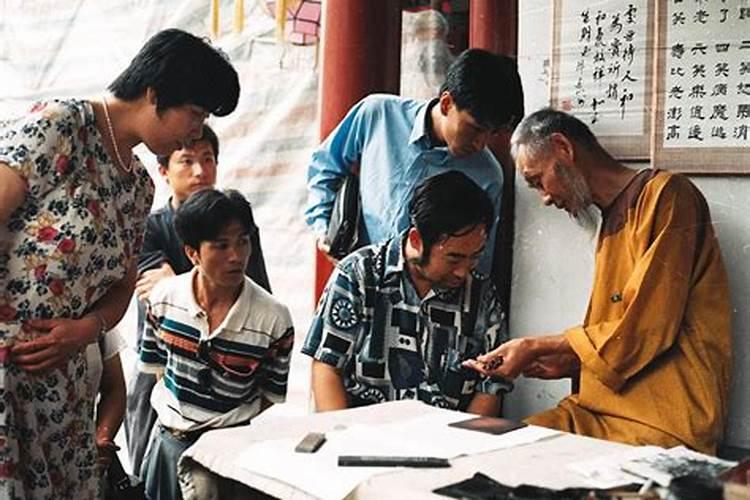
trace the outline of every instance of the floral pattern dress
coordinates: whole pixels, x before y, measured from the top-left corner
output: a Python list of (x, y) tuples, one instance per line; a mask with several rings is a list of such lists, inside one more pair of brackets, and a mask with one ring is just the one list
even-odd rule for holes
[(153, 199), (154, 185), (142, 164), (136, 158), (132, 174), (120, 173), (104, 148), (91, 103), (79, 100), (59, 100), (36, 104), (25, 117), (0, 124), (0, 160), (20, 174), (27, 184), (27, 194), (22, 204), (0, 228), (0, 498), (89, 499), (98, 495), (98, 479), (92, 402), (87, 396), (87, 364), (82, 352), (63, 367), (42, 375), (33, 375), (21, 370), (10, 361), (9, 350), (15, 341), (29, 339), (21, 326), (24, 320), (35, 318), (80, 318), (117, 281), (123, 278), (140, 247), (147, 217)]

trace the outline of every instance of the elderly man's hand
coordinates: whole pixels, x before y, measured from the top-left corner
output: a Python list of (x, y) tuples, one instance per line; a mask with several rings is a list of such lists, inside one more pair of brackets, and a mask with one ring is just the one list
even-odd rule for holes
[(175, 274), (171, 266), (165, 262), (159, 268), (146, 271), (140, 274), (135, 286), (135, 292), (138, 299), (142, 301), (146, 301), (153, 287), (160, 281), (164, 279), (175, 275)]
[(580, 370), (580, 359), (574, 354), (553, 354), (539, 357), (532, 361), (523, 372), (524, 377), (547, 379), (557, 379), (576, 376)]
[(502, 377), (508, 379), (514, 379), (520, 375), (534, 360), (536, 356), (533, 350), (533, 339), (529, 338), (520, 338), (508, 341), (489, 353), (480, 356), (475, 360), (470, 360), (464, 361), (463, 366), (473, 369), (485, 376), (496, 377)]

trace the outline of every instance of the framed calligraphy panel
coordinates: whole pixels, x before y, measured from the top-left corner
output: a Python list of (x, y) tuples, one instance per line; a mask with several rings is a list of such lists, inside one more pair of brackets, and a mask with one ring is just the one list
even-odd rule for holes
[(653, 160), (655, 166), (691, 173), (721, 174), (732, 173), (750, 174), (750, 3), (733, 0), (668, 0), (658, 2), (657, 22), (658, 26), (656, 63), (657, 69), (655, 92), (656, 107), (654, 115)]
[(551, 105), (574, 115), (585, 122), (603, 145), (616, 158), (622, 160), (650, 160), (652, 90), (654, 23), (653, 2), (646, 0), (605, 0), (591, 3), (584, 0), (554, 0), (553, 25), (552, 74), (550, 85)]

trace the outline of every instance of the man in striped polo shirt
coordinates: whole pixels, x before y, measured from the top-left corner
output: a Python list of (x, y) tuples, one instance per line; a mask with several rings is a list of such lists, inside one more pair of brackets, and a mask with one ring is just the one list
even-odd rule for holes
[[(208, 125), (204, 125), (202, 137), (167, 156), (157, 156), (159, 173), (169, 186), (171, 195), (166, 204), (149, 215), (142, 246), (138, 259), (138, 279), (134, 292), (138, 299), (138, 320), (136, 352), (139, 353), (143, 331), (145, 327), (145, 301), (154, 285), (164, 278), (187, 272), (193, 267), (174, 228), (173, 218), (177, 209), (193, 192), (213, 187), (216, 181), (220, 148), (218, 137)], [(134, 471), (139, 471), (156, 421), (156, 415), (151, 407), (149, 399), (156, 381), (152, 374), (140, 372), (136, 370), (130, 378), (127, 390), (127, 406), (124, 424), (130, 460)], [(259, 231), (253, 229), (252, 248), (245, 274), (266, 290), (271, 291), (262, 250)]]
[(236, 191), (219, 192), (210, 188), (191, 195), (178, 209), (174, 221), (177, 232), (194, 267), (192, 271), (163, 280), (156, 285), (150, 294), (139, 367), (142, 371), (156, 374), (159, 379), (151, 395), (151, 403), (158, 416), (159, 425), (152, 438), (148, 454), (141, 470), (149, 499), (182, 499), (177, 477), (177, 462), (182, 452), (207, 430), (246, 424), (273, 403), (279, 403), (285, 400), (290, 354), (293, 341), (293, 327), (288, 309), (243, 273), (250, 255), (253, 223), (249, 203)]

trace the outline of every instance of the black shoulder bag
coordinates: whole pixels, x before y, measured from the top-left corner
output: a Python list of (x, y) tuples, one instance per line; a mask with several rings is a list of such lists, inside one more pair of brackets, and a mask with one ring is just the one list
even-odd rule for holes
[(329, 254), (336, 259), (340, 259), (364, 245), (363, 238), (360, 233), (361, 213), (361, 205), (359, 193), (359, 180), (357, 175), (349, 174), (344, 179), (338, 189), (326, 236), (324, 241), (330, 248)]

